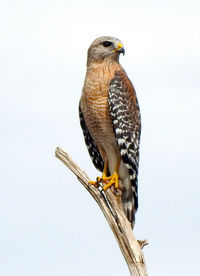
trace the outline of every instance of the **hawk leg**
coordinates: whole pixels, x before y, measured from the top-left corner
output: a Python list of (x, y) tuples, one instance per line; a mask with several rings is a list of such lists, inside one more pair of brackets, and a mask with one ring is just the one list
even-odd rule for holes
[(118, 184), (119, 178), (119, 174), (118, 176), (120, 162), (120, 158), (117, 162), (116, 166), (115, 167), (114, 173), (111, 176), (107, 177), (106, 178), (103, 182), (106, 183), (106, 184), (103, 189), (104, 189), (105, 192), (109, 187), (111, 187), (113, 184), (117, 190), (118, 186), (119, 188), (119, 182)]
[(110, 176), (107, 176), (108, 161), (106, 160), (105, 159), (105, 163), (103, 171), (102, 177), (97, 177), (97, 181), (90, 181), (88, 182), (92, 185), (98, 185), (101, 181), (106, 184), (103, 188), (104, 192), (105, 191), (110, 187), (113, 185), (115, 185), (115, 188), (118, 188), (119, 186), (118, 182), (119, 178), (118, 174), (119, 168), (120, 160), (117, 162), (114, 173)]

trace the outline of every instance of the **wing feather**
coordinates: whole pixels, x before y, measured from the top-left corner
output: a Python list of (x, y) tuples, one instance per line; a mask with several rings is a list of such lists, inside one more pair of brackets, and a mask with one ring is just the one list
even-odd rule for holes
[(137, 192), (138, 188), (137, 181), (139, 161), (139, 147), (141, 127), (140, 112), (138, 103), (135, 91), (133, 86), (131, 82), (128, 78), (125, 72), (122, 70), (120, 71), (116, 71), (114, 77), (111, 81), (109, 87), (109, 96), (108, 100), (113, 120), (113, 126), (117, 143), (118, 144), (121, 156), (122, 159), (129, 172), (132, 188), (134, 200), (135, 208), (137, 211), (138, 205), (138, 196)]

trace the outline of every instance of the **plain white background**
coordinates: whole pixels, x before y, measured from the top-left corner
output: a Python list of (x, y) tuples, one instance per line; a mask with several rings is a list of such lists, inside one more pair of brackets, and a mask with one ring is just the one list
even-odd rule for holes
[(120, 61), (133, 83), (137, 92), (142, 115), (142, 128), (139, 182), (139, 210), (136, 217), (135, 235), (139, 239), (147, 238), (150, 244), (144, 250), (149, 276), (188, 275), (197, 275), (199, 264), (199, 233), (200, 229), (199, 206), (199, 159), (200, 149), (199, 112), (200, 93), (199, 68), (200, 57), (199, 12), (200, 6), (199, 1), (192, 0), (173, 1), (89, 0), (85, 1), (43, 0), (28, 1), (0, 0), (0, 111), (1, 121), (0, 180), (0, 276), (52, 276), (129, 275), (128, 269), (112, 234), (95, 202), (62, 163), (54, 157), (55, 146), (62, 146), (87, 173), (93, 179), (99, 174), (92, 165), (83, 139), (78, 117), (78, 104), (84, 79), (87, 48), (94, 39), (103, 35), (115, 36), (123, 41), (127, 55), (120, 57)]

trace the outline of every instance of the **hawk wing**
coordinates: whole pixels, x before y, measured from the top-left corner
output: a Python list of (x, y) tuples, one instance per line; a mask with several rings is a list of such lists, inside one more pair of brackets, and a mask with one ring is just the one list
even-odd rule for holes
[(131, 82), (128, 78), (125, 72), (123, 71), (116, 71), (114, 77), (111, 81), (109, 87), (109, 93), (108, 100), (113, 121), (113, 125), (116, 139), (120, 152), (121, 157), (123, 162), (127, 168), (129, 173), (132, 186), (133, 195), (135, 204), (136, 211), (138, 207), (137, 179), (139, 162), (139, 146), (141, 126), (139, 106), (134, 88)]
[(102, 172), (103, 172), (104, 164), (104, 162), (96, 145), (93, 138), (92, 137), (88, 129), (82, 112), (81, 107), (81, 103), (79, 103), (79, 115), (80, 123), (83, 133), (86, 145), (90, 156), (95, 167)]

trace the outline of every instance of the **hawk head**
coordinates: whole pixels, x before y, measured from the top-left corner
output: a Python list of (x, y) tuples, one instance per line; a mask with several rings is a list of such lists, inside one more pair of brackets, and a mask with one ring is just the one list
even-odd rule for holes
[(112, 37), (106, 36), (96, 38), (90, 46), (88, 50), (88, 54), (87, 65), (88, 65), (92, 62), (101, 62), (105, 60), (114, 61), (118, 61), (119, 59), (119, 54), (121, 53), (125, 54), (125, 51), (121, 41), (119, 39)]

